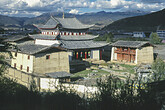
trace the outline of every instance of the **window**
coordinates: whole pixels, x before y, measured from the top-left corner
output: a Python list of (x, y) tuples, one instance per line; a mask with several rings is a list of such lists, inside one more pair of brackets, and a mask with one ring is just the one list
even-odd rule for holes
[(30, 59), (30, 55), (28, 55), (28, 61)]
[(22, 70), (23, 66), (21, 64), (20, 69), (21, 70)]
[(15, 57), (17, 57), (17, 52), (15, 52)]
[(64, 32), (64, 35), (66, 35), (66, 32)]
[(48, 55), (47, 54), (46, 59), (50, 59), (50, 55)]
[(27, 66), (27, 72), (29, 72), (29, 66)]
[(16, 68), (16, 63), (14, 63), (14, 68)]
[(74, 35), (73, 31), (72, 34), (73, 35)]

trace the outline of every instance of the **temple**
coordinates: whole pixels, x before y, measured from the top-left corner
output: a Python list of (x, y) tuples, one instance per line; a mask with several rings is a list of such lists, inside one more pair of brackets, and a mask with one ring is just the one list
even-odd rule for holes
[(58, 47), (65, 48), (69, 54), (69, 61), (71, 61), (75, 59), (79, 59), (79, 60), (88, 58), (95, 59), (99, 60), (102, 59), (102, 47), (106, 45), (107, 44), (103, 44), (96, 42), (93, 41), (94, 37), (95, 38), (99, 36), (96, 36), (88, 34), (88, 29), (94, 25), (89, 25), (83, 24), (78, 20), (75, 18), (64, 18), (64, 15), (63, 18), (56, 18), (52, 16), (51, 16), (48, 21), (44, 24), (40, 24), (38, 25), (34, 24), (41, 32), (40, 34), (30, 35), (29, 36), (35, 40), (35, 44), (40, 45), (48, 45), (50, 46), (56, 44), (60, 46)]

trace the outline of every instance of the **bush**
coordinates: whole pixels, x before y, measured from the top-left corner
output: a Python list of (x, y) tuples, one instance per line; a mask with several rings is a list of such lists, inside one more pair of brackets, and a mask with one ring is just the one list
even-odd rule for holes
[(161, 39), (159, 37), (157, 33), (151, 33), (150, 39), (151, 43), (156, 44), (160, 44), (161, 43)]

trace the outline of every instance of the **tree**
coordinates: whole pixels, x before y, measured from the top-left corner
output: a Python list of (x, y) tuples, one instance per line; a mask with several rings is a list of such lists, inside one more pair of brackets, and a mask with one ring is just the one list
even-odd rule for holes
[(151, 33), (150, 39), (151, 43), (156, 44), (160, 44), (161, 42), (161, 40), (157, 33)]
[(102, 36), (100, 36), (93, 40), (98, 41), (105, 41), (109, 43), (109, 42), (113, 42), (114, 35), (111, 33), (107, 33)]
[(153, 80), (155, 81), (159, 81), (163, 79), (165, 79), (165, 65), (164, 61), (160, 58), (158, 58), (158, 60), (157, 58), (155, 62), (153, 62), (152, 67), (153, 73), (154, 71), (153, 76)]

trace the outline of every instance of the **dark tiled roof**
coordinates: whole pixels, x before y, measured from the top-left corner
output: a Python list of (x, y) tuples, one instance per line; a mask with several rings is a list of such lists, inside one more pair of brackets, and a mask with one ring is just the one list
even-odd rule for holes
[(127, 47), (138, 48), (144, 46), (146, 44), (150, 44), (148, 45), (154, 46), (148, 42), (140, 41), (124, 41), (120, 40), (110, 45), (117, 47)]
[(71, 74), (64, 71), (59, 71), (61, 72), (48, 73), (44, 73), (48, 76), (54, 78), (61, 78), (70, 77), (71, 75)]
[(12, 42), (24, 39), (24, 38), (28, 38), (28, 36), (20, 35), (14, 35), (16, 36), (7, 37), (9, 38), (3, 41), (6, 42)]
[[(18, 51), (19, 52), (27, 54), (31, 54), (32, 55), (42, 51), (47, 50), (53, 48), (57, 48), (60, 46), (57, 44), (55, 44), (51, 46), (37, 45), (33, 43), (35, 42), (27, 42), (23, 43), (19, 45), (17, 45)], [(16, 51), (16, 49), (15, 49), (11, 51)]]
[(61, 18), (55, 18), (62, 26), (63, 28), (70, 29), (87, 29), (93, 26), (94, 25), (89, 25), (83, 24), (78, 20), (75, 18), (63, 18), (65, 19)]
[(63, 40), (90, 40), (95, 38), (99, 36), (87, 35), (60, 35), (60, 39)]
[(19, 50), (20, 51), (22, 52), (20, 53), (31, 54), (35, 54), (42, 51), (50, 48), (49, 46), (38, 45), (32, 44), (27, 44), (23, 45), (19, 45), (17, 46)]
[(42, 28), (40, 29), (45, 28), (54, 28), (60, 23), (58, 22), (51, 16), (49, 20), (44, 24), (40, 24), (40, 25), (35, 24), (33, 25), (37, 27), (38, 28)]
[(97, 48), (102, 47), (107, 45), (109, 44), (106, 44), (95, 42), (91, 40), (85, 41), (67, 41), (61, 40), (62, 43), (61, 47), (68, 49), (72, 49), (70, 50), (75, 49), (82, 49)]
[(57, 35), (45, 35), (39, 34), (35, 34), (33, 35), (29, 35), (29, 37), (31, 37), (33, 39), (41, 39), (52, 40), (57, 39), (55, 38), (59, 36)]

